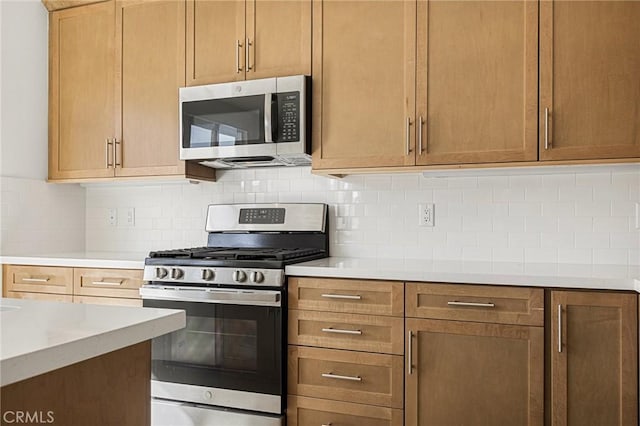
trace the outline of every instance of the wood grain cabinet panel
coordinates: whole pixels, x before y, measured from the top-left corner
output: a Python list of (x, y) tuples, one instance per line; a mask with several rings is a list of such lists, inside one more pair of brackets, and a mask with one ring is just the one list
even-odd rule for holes
[(402, 317), (404, 313), (404, 285), (400, 282), (318, 278), (301, 278), (291, 277), (288, 281), (288, 292), (289, 300), (288, 305), (290, 309), (301, 309), (328, 312), (338, 312), (381, 315)]
[(346, 402), (326, 400), (296, 396), (290, 396), (287, 400), (287, 426), (307, 426), (330, 425), (353, 426), (403, 426), (403, 411), (398, 409), (356, 404)]
[(540, 160), (596, 159), (640, 157), (640, 38), (640, 1), (540, 1), (540, 101), (539, 110)]
[(405, 380), (405, 426), (482, 424), (487, 426), (522, 425), (543, 425), (544, 418), (544, 332), (542, 327), (468, 322), (419, 319), (407, 319), (407, 362)]
[(15, 292), (6, 290), (5, 297), (10, 298), (22, 299), (35, 300), (40, 300), (60, 302), (65, 302), (69, 303), (73, 302), (73, 296), (64, 294), (39, 293), (23, 292)]
[(296, 395), (397, 408), (402, 408), (403, 400), (403, 357), (399, 356), (335, 350), (319, 348), (310, 348), (294, 346), (289, 346), (288, 388), (290, 393)]
[(478, 285), (438, 284), (433, 283), (406, 283), (406, 316), (410, 317), (457, 320), (540, 326), (544, 325), (544, 292), (543, 288), (509, 287)]
[(83, 296), (95, 296), (139, 299), (139, 289), (143, 283), (143, 270), (109, 269), (75, 268), (73, 281), (74, 283), (74, 295)]
[(106, 305), (129, 306), (142, 307), (143, 303), (141, 299), (118, 298), (116, 297), (103, 297), (85, 296), (81, 296), (73, 295), (73, 303), (90, 304)]
[(4, 265), (4, 277), (3, 281), (7, 292), (50, 293), (49, 294), (71, 295), (73, 291), (73, 269), (64, 267), (32, 266)]
[(397, 354), (403, 354), (403, 318), (384, 317), (380, 316), (318, 312), (298, 310), (289, 310), (288, 340), (290, 344), (374, 352)]
[(416, 122), (418, 137), (416, 165), (537, 161), (538, 14), (538, 1), (521, 0), (517, 1), (417, 1), (417, 103)]
[(551, 308), (550, 313), (551, 341), (549, 347), (551, 354), (551, 424), (555, 426), (638, 425), (638, 298), (636, 294), (567, 291), (551, 291)]

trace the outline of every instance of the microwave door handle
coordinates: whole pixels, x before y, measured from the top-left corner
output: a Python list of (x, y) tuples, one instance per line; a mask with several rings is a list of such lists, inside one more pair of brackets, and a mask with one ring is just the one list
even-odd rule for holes
[(265, 143), (273, 143), (273, 137), (272, 128), (273, 130), (272, 121), (272, 105), (273, 93), (265, 93), (264, 114), (264, 129)]

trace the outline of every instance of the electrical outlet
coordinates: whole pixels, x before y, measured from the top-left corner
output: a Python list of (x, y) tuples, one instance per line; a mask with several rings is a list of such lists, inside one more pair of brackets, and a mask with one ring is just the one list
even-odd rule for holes
[(635, 227), (636, 229), (640, 229), (640, 203), (636, 202), (635, 205)]
[(125, 211), (125, 226), (128, 227), (134, 227), (135, 225), (135, 208), (126, 208)]
[(433, 227), (435, 222), (434, 212), (434, 207), (435, 207), (433, 203), (422, 203), (418, 205), (419, 221), (419, 226)]
[(107, 211), (107, 224), (112, 227), (118, 226), (117, 225), (117, 209), (113, 208), (108, 208)]

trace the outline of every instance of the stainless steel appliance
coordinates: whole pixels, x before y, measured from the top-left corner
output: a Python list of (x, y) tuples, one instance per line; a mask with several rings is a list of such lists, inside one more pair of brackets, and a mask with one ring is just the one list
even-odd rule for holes
[(216, 168), (238, 168), (262, 166), (293, 166), (310, 164), (310, 110), (310, 91), (311, 79), (307, 76), (300, 75), (180, 88), (179, 97), (181, 139), (180, 156), (181, 160), (196, 160), (201, 164)]
[(144, 278), (147, 282), (140, 290), (144, 306), (185, 309), (188, 323), (184, 329), (155, 339), (152, 343), (152, 425), (265, 426), (284, 425), (284, 412), (286, 400), (286, 292), (285, 265), (328, 256), (327, 206), (323, 204), (234, 204), (236, 205), (209, 205), (206, 224), (209, 233), (207, 247), (152, 252), (145, 261)]

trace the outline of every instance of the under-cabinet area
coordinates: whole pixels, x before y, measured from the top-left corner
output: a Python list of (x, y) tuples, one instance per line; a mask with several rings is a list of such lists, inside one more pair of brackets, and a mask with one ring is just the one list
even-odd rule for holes
[(80, 268), (49, 266), (3, 265), (3, 279), (4, 297), (95, 304), (133, 306), (143, 306), (139, 294), (139, 288), (143, 283), (142, 270), (95, 268)]
[(566, 290), (537, 287), (477, 285), (304, 277), (290, 277), (289, 282), (288, 398), (287, 419), (289, 425), (395, 425), (415, 426), (476, 424), (480, 418), (483, 425), (636, 425), (638, 418), (638, 294), (620, 291)]

